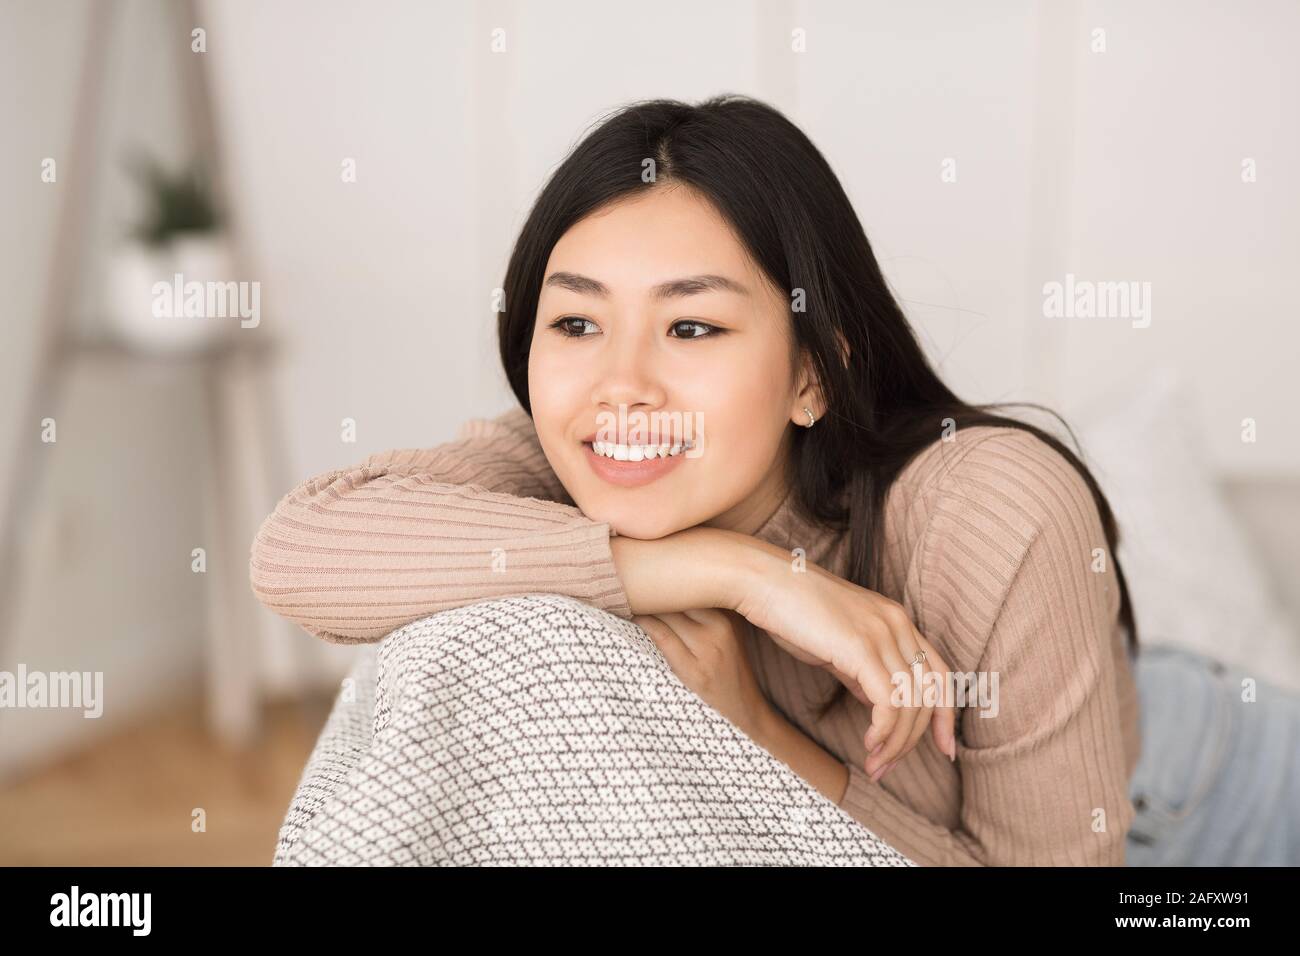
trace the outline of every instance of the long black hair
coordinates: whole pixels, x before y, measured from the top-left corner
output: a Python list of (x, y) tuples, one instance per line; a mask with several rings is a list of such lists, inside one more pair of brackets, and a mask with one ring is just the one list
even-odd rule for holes
[[(663, 98), (634, 103), (603, 117), (554, 172), (530, 212), (509, 260), (498, 329), (500, 354), (509, 384), (524, 409), (531, 414), (527, 370), (536, 309), (549, 255), (560, 237), (583, 217), (616, 200), (670, 183), (691, 187), (715, 205), (769, 279), (788, 296), (802, 288), (804, 309), (792, 323), (796, 348), (809, 354), (827, 410), (814, 429), (795, 428), (790, 462), (795, 504), (808, 519), (849, 533), (849, 581), (877, 591), (883, 539), (881, 524), (887, 491), (909, 461), (948, 429), (987, 425), (1026, 429), (1062, 455), (1085, 478), (1100, 516), (1121, 594), (1120, 618), (1134, 650), (1138, 639), (1130, 595), (1117, 557), (1118, 531), (1113, 512), (1089, 469), (1061, 440), (1034, 424), (997, 414), (996, 409), (1030, 403), (967, 404), (939, 379), (885, 281), (859, 219), (833, 170), (807, 136), (776, 109), (749, 97), (725, 93), (694, 105)], [(842, 686), (823, 706), (823, 713), (846, 694)], [(644, 174), (653, 159), (653, 180)]]

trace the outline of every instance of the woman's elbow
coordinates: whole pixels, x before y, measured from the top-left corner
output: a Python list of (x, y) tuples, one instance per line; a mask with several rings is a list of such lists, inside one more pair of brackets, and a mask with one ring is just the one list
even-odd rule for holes
[[(263, 521), (251, 543), (249, 557), (249, 582), (251, 591), (262, 606), (311, 632), (323, 630), (322, 622), (315, 620), (310, 604), (300, 597), (309, 592), (312, 569), (302, 563), (303, 553), (282, 536), (283, 516), (278, 508)], [(299, 595), (299, 600), (288, 600), (293, 595)]]

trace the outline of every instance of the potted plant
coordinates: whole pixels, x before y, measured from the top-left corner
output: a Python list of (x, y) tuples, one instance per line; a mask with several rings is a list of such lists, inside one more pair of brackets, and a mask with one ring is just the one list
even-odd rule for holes
[(179, 284), (223, 282), (233, 280), (233, 265), (220, 214), (203, 168), (196, 163), (173, 174), (152, 158), (141, 154), (127, 163), (129, 170), (142, 189), (145, 211), (128, 233), (125, 243), (112, 253), (109, 271), (109, 306), (107, 313), (115, 336), (134, 348), (155, 353), (189, 353), (209, 347), (229, 331), (231, 320), (221, 316), (187, 314), (179, 302), (160, 302), (162, 284), (173, 289), (176, 275), (182, 277)]

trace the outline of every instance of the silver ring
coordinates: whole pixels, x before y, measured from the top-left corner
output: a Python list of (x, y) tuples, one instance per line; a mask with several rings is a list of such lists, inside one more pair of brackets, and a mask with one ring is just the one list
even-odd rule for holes
[(809, 424), (804, 427), (811, 428), (814, 426), (816, 420), (812, 412), (808, 407), (804, 407), (803, 410), (807, 415), (809, 419)]

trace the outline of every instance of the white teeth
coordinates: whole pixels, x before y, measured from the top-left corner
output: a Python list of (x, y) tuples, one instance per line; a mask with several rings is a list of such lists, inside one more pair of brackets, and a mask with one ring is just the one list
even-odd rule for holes
[(691, 450), (694, 446), (693, 442), (657, 445), (624, 445), (611, 442), (596, 441), (592, 443), (593, 450), (596, 454), (619, 461), (637, 462), (649, 459), (665, 458), (679, 455), (684, 450)]

